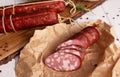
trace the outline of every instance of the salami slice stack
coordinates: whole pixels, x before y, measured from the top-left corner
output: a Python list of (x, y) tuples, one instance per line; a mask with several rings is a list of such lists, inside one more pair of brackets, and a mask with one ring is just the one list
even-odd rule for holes
[(98, 30), (94, 27), (88, 27), (84, 29), (80, 32), (76, 34), (61, 44), (56, 48), (56, 52), (48, 56), (45, 60), (45, 64), (49, 67), (54, 70), (63, 72), (72, 71), (76, 70), (80, 68), (83, 60), (84, 60), (85, 52), (86, 54), (86, 49), (92, 45), (98, 40), (100, 36)]
[(47, 59), (45, 61), (46, 64), (53, 69), (59, 71), (69, 71), (74, 70), (80, 67), (81, 65), (81, 59), (77, 56), (72, 54), (61, 52), (57, 52), (47, 57)]

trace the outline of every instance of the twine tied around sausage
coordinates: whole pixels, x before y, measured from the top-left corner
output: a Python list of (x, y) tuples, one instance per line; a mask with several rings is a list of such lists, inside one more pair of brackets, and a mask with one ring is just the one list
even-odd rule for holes
[[(4, 32), (6, 35), (8, 33), (5, 26), (5, 18), (6, 14), (5, 16), (5, 10), (10, 7), (4, 7), (0, 10), (2, 10), (2, 24)], [(15, 13), (15, 8), (16, 2), (15, 0), (15, 4), (12, 5), (12, 14), (10, 15), (9, 16), (11, 26), (14, 32), (16, 32), (16, 30), (13, 23), (12, 18), (12, 17)]]
[[(70, 17), (64, 17), (59, 14), (58, 15), (59, 23), (62, 23), (68, 21), (72, 26), (76, 25), (80, 25), (80, 23), (76, 22), (75, 19), (74, 19)], [(84, 28), (82, 26), (79, 27)]]
[(72, 7), (70, 11), (70, 14), (73, 14), (71, 15), (75, 14), (77, 9), (76, 10), (76, 6), (75, 3), (71, 0), (68, 0), (64, 1), (66, 4), (66, 6), (70, 5)]
[[(12, 7), (12, 13), (13, 14), (9, 15), (10, 25), (11, 26), (13, 31), (16, 32), (16, 30), (12, 20), (13, 15), (15, 15), (15, 9), (16, 1), (14, 0), (15, 3), (11, 6), (8, 7), (4, 7), (1, 9), (3, 13), (2, 18), (2, 23), (3, 29), (5, 34), (7, 34), (7, 32), (5, 22), (5, 15), (6, 17), (5, 13), (6, 15), (5, 10), (7, 9), (11, 7)], [(71, 14), (74, 14), (76, 12), (76, 8), (74, 2), (70, 0), (68, 0), (65, 2), (67, 7), (69, 5), (73, 7), (70, 11)], [(27, 5), (32, 4), (36, 4), (34, 2), (32, 3), (28, 3), (20, 5), (16, 5), (19, 6)], [(69, 20), (71, 22), (74, 20), (70, 18), (67, 18), (67, 20)], [(48, 2), (54, 2), (52, 1), (45, 1)], [(45, 3), (43, 2), (38, 2), (41, 3)], [(65, 19), (64, 17), (63, 19)]]
[[(17, 6), (21, 7), (20, 6), (30, 5), (42, 3), (49, 2), (56, 2), (54, 1), (47, 1), (43, 2), (45, 1), (41, 2), (34, 2), (30, 3), (20, 4), (16, 5), (16, 4), (15, 0), (13, 1), (15, 2), (12, 6), (4, 7), (1, 9), (0, 10), (2, 10), (2, 24), (4, 32), (5, 34), (9, 33), (7, 32), (7, 28), (5, 24), (5, 20), (6, 14), (8, 18), (9, 16), (10, 23), (10, 25), (13, 31), (16, 32), (16, 30), (12, 19), (13, 15), (16, 15), (14, 14), (18, 12), (14, 11), (16, 10), (15, 6), (15, 4), (17, 8)], [(12, 8), (11, 12), (7, 15), (6, 10), (6, 9), (10, 9), (8, 8)], [(10, 14), (11, 15), (9, 15), (9, 14)]]

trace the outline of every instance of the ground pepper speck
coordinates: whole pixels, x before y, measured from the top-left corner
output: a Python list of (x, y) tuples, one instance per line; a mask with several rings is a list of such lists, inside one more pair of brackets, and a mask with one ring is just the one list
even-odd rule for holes
[(119, 41), (118, 37), (116, 40)]

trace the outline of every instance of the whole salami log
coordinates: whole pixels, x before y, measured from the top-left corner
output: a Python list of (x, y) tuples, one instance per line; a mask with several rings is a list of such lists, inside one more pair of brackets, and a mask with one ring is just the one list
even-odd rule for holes
[[(2, 33), (6, 31), (6, 32), (10, 32), (14, 31), (12, 26), (13, 24), (14, 28), (16, 31), (21, 30), (27, 29), (35, 27), (39, 27), (43, 26), (50, 25), (57, 23), (58, 23), (58, 16), (56, 12), (42, 12), (44, 13), (31, 14), (19, 16), (16, 15), (11, 18), (11, 21), (10, 18), (6, 16), (4, 19), (4, 20), (5, 21), (0, 20), (0, 33)], [(4, 25), (3, 23), (4, 22)]]
[(4, 8), (1, 8), (0, 12), (0, 16), (3, 16), (3, 12), (4, 14), (5, 15), (10, 15), (14, 13), (14, 15), (22, 14), (26, 14), (24, 15), (31, 13), (35, 13), (49, 11), (53, 11), (58, 13), (66, 9), (64, 8), (66, 7), (64, 2), (62, 1), (43, 1), (41, 2), (36, 2), (32, 3), (20, 4), (12, 6), (5, 7), (4, 11), (4, 13), (2, 9)]
[[(52, 54), (53, 55), (48, 56), (45, 60), (45, 64), (49, 67), (55, 70), (63, 72), (65, 71), (68, 72), (66, 71), (71, 71), (76, 70), (80, 68), (80, 64), (81, 65), (85, 55), (86, 51), (86, 49), (92, 45), (98, 40), (100, 36), (98, 30), (94, 27), (88, 27), (84, 29), (80, 32), (76, 34), (70, 38), (66, 41), (59, 45), (56, 49), (57, 52)], [(66, 66), (62, 63), (65, 62), (66, 62), (66, 60), (65, 56), (69, 54), (73, 55), (68, 57), (67, 56), (67, 61)], [(61, 56), (61, 53), (64, 53), (64, 56)], [(73, 60), (71, 59), (75, 59), (76, 60)], [(78, 60), (76, 59), (80, 59), (81, 60)], [(76, 56), (78, 57), (75, 57)], [(64, 67), (66, 68), (63, 68)]]

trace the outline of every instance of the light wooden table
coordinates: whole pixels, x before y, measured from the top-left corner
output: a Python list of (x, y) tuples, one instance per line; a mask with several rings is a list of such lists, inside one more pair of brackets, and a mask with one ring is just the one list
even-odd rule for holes
[[(113, 26), (115, 30), (116, 38), (117, 40), (120, 39), (120, 0), (105, 0), (107, 1), (103, 3), (103, 4), (92, 10), (95, 14), (95, 15), (91, 13), (92, 12), (87, 13), (81, 17), (76, 20), (76, 21), (81, 22), (85, 21), (89, 21), (97, 19), (100, 19), (106, 22), (112, 26)], [(15, 73), (14, 71), (15, 65), (15, 61), (14, 59), (8, 63), (4, 65), (0, 66), (0, 70), (3, 72), (0, 72), (0, 77), (15, 77)], [(10, 1), (6, 0), (0, 0), (0, 6), (9, 5), (14, 3), (14, 0), (8, 0)], [(16, 2), (19, 3), (28, 1), (26, 0), (17, 0)], [(119, 44), (119, 41), (118, 42)]]

